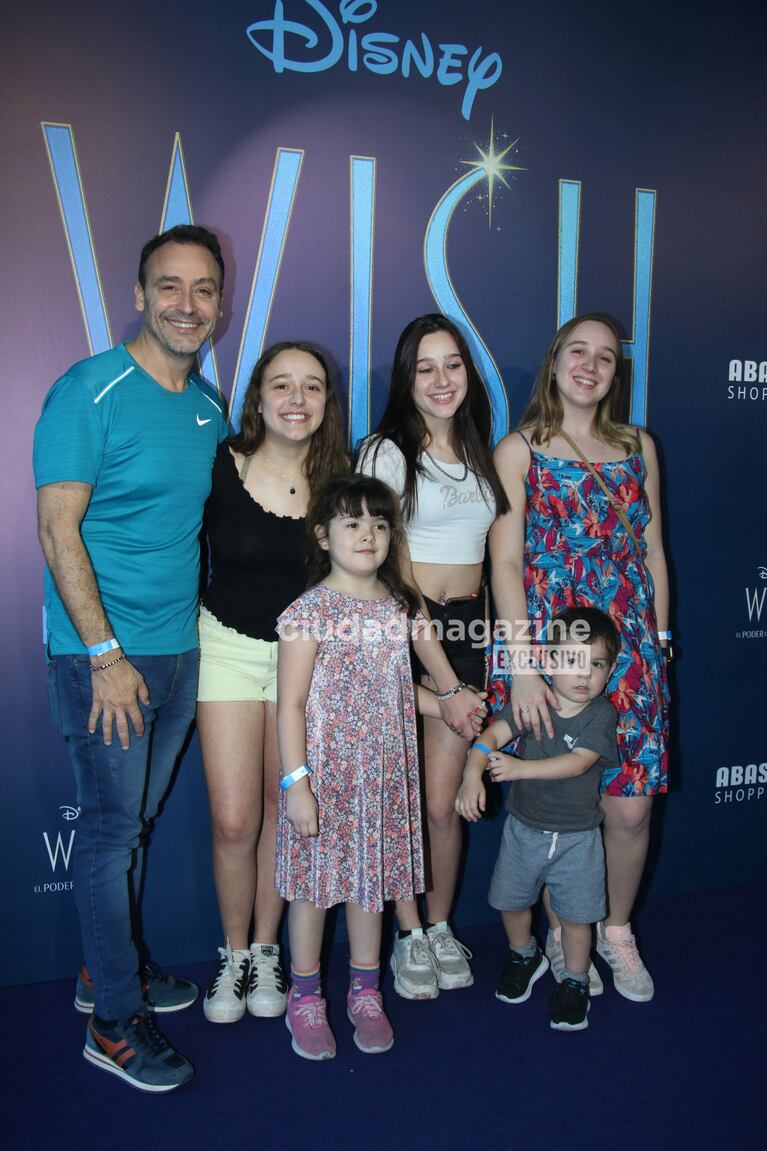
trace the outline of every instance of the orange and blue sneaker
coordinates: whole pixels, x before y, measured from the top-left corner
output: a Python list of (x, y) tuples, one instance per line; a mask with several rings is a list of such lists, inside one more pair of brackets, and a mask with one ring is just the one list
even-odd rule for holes
[[(197, 999), (199, 992), (197, 985), (185, 979), (165, 974), (154, 963), (146, 963), (142, 975), (142, 995), (148, 1009), (160, 1013), (167, 1013), (182, 1010), (192, 1005)], [(74, 1004), (76, 1010), (83, 1014), (91, 1014), (94, 1009), (94, 999), (93, 984), (86, 967), (83, 965), (78, 976)]]
[(93, 1015), (89, 1020), (83, 1054), (85, 1059), (97, 1067), (113, 1074), (135, 1088), (152, 1093), (163, 1093), (177, 1088), (193, 1077), (194, 1069), (191, 1063), (171, 1046), (158, 1029), (152, 1012), (144, 1011), (107, 1027)]

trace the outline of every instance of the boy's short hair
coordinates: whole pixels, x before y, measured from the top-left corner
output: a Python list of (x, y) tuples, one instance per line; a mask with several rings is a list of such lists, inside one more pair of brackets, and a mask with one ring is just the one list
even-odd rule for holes
[(615, 624), (607, 614), (596, 608), (588, 606), (575, 606), (559, 612), (552, 620), (548, 629), (546, 643), (551, 644), (561, 644), (569, 640), (591, 644), (600, 640), (604, 642), (610, 664), (614, 663), (620, 651), (620, 637)]

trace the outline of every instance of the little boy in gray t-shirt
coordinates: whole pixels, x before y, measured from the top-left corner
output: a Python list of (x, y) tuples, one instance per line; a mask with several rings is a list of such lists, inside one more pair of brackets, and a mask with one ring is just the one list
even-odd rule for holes
[[(599, 786), (602, 771), (617, 764), (616, 710), (602, 694), (614, 666), (620, 642), (611, 619), (595, 608), (572, 608), (560, 614), (551, 625), (559, 646), (542, 649), (560, 710), (552, 712), (553, 738), (542, 731), (540, 739), (517, 728), (510, 703), (470, 751), (455, 806), (470, 822), (479, 819), (485, 807), (484, 770), (495, 782), (512, 781), (505, 805), (509, 811), (489, 891), (489, 903), (500, 910), (511, 949), (495, 995), (504, 1002), (519, 1003), (529, 998), (532, 986), (550, 966), (531, 934), (532, 908), (546, 884), (553, 910), (561, 921), (565, 967), (550, 1004), (550, 1023), (554, 1029), (573, 1030), (588, 1027), (588, 978), (593, 924), (605, 916), (605, 876)], [(500, 753), (501, 748), (520, 735), (520, 757)]]

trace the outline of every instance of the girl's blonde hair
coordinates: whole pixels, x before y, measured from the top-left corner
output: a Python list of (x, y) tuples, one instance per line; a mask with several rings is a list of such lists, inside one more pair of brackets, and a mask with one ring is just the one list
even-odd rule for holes
[(641, 441), (637, 430), (622, 421), (625, 363), (623, 355), (620, 332), (615, 321), (604, 313), (589, 313), (572, 318), (558, 330), (542, 361), (528, 404), (521, 418), (519, 426), (527, 431), (531, 442), (540, 445), (546, 443), (562, 429), (563, 409), (556, 382), (556, 360), (567, 339), (578, 326), (586, 322), (597, 322), (607, 327), (613, 334), (616, 345), (616, 365), (614, 377), (609, 391), (598, 404), (594, 424), (597, 437), (613, 447), (621, 448), (630, 454), (641, 450)]

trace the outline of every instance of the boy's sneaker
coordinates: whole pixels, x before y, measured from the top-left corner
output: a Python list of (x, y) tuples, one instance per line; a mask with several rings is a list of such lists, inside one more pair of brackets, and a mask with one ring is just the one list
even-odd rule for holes
[(92, 1064), (117, 1076), (130, 1085), (144, 1091), (157, 1093), (170, 1091), (188, 1081), (194, 1074), (193, 1065), (171, 1046), (157, 1028), (153, 1013), (147, 1010), (107, 1028), (90, 1016), (83, 1055)]
[(242, 948), (233, 951), (228, 941), (225, 948), (219, 948), (220, 963), (213, 979), (207, 990), (203, 1003), (204, 1016), (209, 1021), (216, 1023), (230, 1023), (240, 1020), (246, 1012), (246, 999), (250, 966), (250, 952)]
[(292, 987), (287, 1000), (286, 1025), (292, 1036), (292, 1049), (301, 1057), (312, 1060), (326, 1060), (336, 1056), (336, 1043), (327, 1020), (325, 1000), (317, 995), (300, 996)]
[(288, 990), (287, 980), (279, 961), (280, 950), (279, 945), (254, 944), (250, 948), (250, 969), (247, 993), (247, 1010), (251, 1015), (264, 1018), (277, 1017), (283, 1014), (286, 1009)]
[[(545, 953), (549, 961), (551, 971), (557, 983), (561, 983), (565, 965), (564, 954), (561, 939), (561, 927), (548, 930), (545, 946)], [(594, 997), (604, 993), (604, 984), (593, 962), (591, 962), (588, 970), (589, 988), (589, 996)]]
[[(196, 1000), (199, 994), (199, 989), (196, 984), (182, 978), (164, 974), (161, 969), (152, 963), (148, 963), (142, 973), (142, 995), (148, 1009), (160, 1013), (175, 1012), (191, 1006)], [(94, 999), (93, 984), (86, 967), (82, 966), (77, 979), (74, 1005), (77, 1011), (84, 1014), (92, 1014), (94, 1007)]]
[(430, 947), (429, 940), (424, 934), (423, 929), (419, 927), (412, 930), (409, 935), (401, 938), (396, 934), (390, 964), (394, 977), (394, 989), (400, 996), (410, 1000), (431, 999), (438, 997), (439, 989), (437, 973), (437, 961)]
[(639, 955), (630, 924), (605, 927), (604, 923), (598, 923), (596, 948), (598, 953), (609, 965), (613, 974), (615, 989), (624, 997), (635, 1002), (646, 1002), (652, 999), (654, 992), (653, 980)]
[(549, 967), (549, 961), (536, 945), (535, 954), (530, 958), (526, 958), (511, 948), (496, 989), (496, 998), (508, 1003), (516, 1004), (524, 1002), (529, 999), (533, 984), (546, 973)]
[(550, 1025), (552, 1029), (574, 1031), (588, 1028), (589, 994), (587, 985), (569, 977), (557, 983), (555, 991), (551, 994), (549, 1002)]
[(447, 990), (468, 987), (474, 983), (473, 975), (467, 960), (472, 957), (472, 952), (456, 939), (447, 922), (442, 921), (427, 929), (426, 935), (437, 965), (436, 972), (439, 988)]
[(376, 989), (368, 988), (355, 993), (349, 992), (347, 998), (347, 1014), (355, 1029), (353, 1038), (356, 1045), (362, 1052), (371, 1054), (387, 1052), (392, 1046), (394, 1041), (393, 1030), (383, 1009), (381, 992)]

